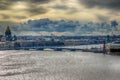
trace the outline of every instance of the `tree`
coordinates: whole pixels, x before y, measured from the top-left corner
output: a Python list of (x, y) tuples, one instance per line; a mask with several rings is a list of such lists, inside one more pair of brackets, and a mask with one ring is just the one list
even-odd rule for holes
[(17, 36), (15, 34), (13, 37), (14, 42), (15, 41), (17, 40)]
[(116, 28), (117, 25), (118, 27), (118, 22), (114, 20), (115, 21), (111, 21), (111, 26)]

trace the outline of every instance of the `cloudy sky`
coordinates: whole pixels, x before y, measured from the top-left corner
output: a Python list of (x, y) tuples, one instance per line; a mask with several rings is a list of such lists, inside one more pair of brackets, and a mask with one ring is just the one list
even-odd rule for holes
[(49, 18), (53, 20), (67, 19), (70, 20), (89, 21), (97, 22), (100, 21), (105, 21), (118, 20), (116, 21), (120, 22), (120, 0), (0, 0), (0, 21), (15, 22), (25, 22), (30, 19), (32, 19)]

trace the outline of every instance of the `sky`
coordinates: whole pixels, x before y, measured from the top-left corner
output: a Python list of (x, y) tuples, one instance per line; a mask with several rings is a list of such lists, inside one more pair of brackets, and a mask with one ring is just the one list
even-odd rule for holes
[(0, 0), (0, 21), (20, 22), (24, 22), (30, 19), (32, 19), (49, 18), (55, 20), (65, 19), (72, 20), (87, 21), (91, 21), (95, 22), (100, 21), (108, 21), (115, 20), (120, 21), (120, 0)]
[[(14, 23), (14, 25), (18, 23), (24, 23), (30, 20), (37, 20), (47, 18), (54, 21), (59, 20), (68, 20), (84, 22), (99, 22), (97, 23), (105, 22), (109, 22), (114, 20), (120, 23), (120, 0), (0, 0), (0, 22), (1, 24)], [(31, 28), (28, 24), (27, 27), (26, 26), (23, 28), (22, 27), (21, 33), (23, 33), (22, 30), (26, 33), (26, 31), (22, 29), (26, 28)], [(51, 33), (60, 34), (66, 34), (66, 32), (65, 31), (61, 33), (56, 31)], [(34, 32), (36, 36), (36, 33), (35, 31), (31, 31), (27, 33), (29, 34), (31, 33), (32, 35)], [(1, 30), (0, 31), (1, 33), (3, 31), (1, 25), (0, 26)], [(44, 30), (43, 33), (45, 33)], [(119, 25), (118, 27), (120, 27)], [(47, 34), (49, 34), (48, 32)]]

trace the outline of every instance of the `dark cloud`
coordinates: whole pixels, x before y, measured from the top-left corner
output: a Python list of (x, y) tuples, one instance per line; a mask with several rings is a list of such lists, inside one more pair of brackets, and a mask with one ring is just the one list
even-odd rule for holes
[(5, 3), (6, 2), (10, 3), (24, 1), (22, 2), (27, 2), (40, 3), (47, 3), (53, 0), (1, 0), (0, 2)]
[[(7, 22), (0, 21), (0, 32), (4, 34), (4, 32), (7, 26), (9, 25), (11, 29), (13, 34), (19, 35), (21, 33), (23, 33), (23, 34), (21, 35), (25, 35), (28, 34), (32, 32), (35, 33), (39, 33), (44, 31), (45, 32), (56, 32), (60, 33), (58, 32), (62, 33), (66, 32), (67, 34), (67, 32), (75, 35), (78, 36), (83, 34), (84, 35), (92, 34), (93, 35), (108, 34), (109, 34), (114, 31), (115, 33), (117, 28), (119, 29), (118, 22), (116, 21), (97, 23), (94, 22), (82, 23), (78, 21), (77, 22), (75, 21), (71, 21), (65, 20), (55, 21), (48, 19), (40, 19), (38, 20), (29, 20), (28, 22), (20, 24), (19, 23)], [(64, 35), (66, 35), (65, 33)], [(23, 32), (26, 32), (24, 33)]]
[(49, 10), (48, 9), (41, 6), (41, 7), (32, 6), (28, 9), (26, 9), (26, 12), (31, 16), (42, 14), (47, 13)]
[(96, 14), (97, 18), (101, 21), (105, 21), (103, 22), (109, 21), (109, 18), (111, 17), (107, 16), (98, 14)]
[(97, 7), (101, 8), (105, 8), (112, 9), (120, 10), (120, 0), (78, 0), (83, 4), (84, 4), (89, 8)]
[(47, 3), (53, 0), (0, 0), (0, 3), (8, 3), (9, 4), (17, 2), (29, 2), (33, 4), (34, 3)]
[(42, 4), (48, 3), (53, 0), (0, 0), (0, 10), (8, 10), (10, 5), (11, 7), (13, 3), (20, 2), (26, 2), (30, 4), (35, 4), (33, 5)]
[(61, 10), (66, 11), (67, 14), (72, 14), (77, 12), (79, 11), (75, 8), (66, 6), (67, 5), (55, 5), (51, 8), (54, 8), (56, 10)]
[(14, 16), (14, 18), (19, 19), (26, 19), (28, 17), (24, 16)]
[(52, 7), (52, 8), (60, 10), (65, 10), (70, 8), (64, 5), (56, 5)]
[(4, 4), (0, 4), (0, 10), (2, 10), (9, 9), (7, 8), (9, 7)]
[(5, 0), (0, 0), (0, 10), (4, 10), (8, 9), (11, 3), (9, 3)]
[(0, 14), (0, 16), (4, 19), (9, 19), (11, 17), (8, 15), (4, 14)]
[(0, 10), (8, 10), (10, 8), (8, 7), (12, 5), (12, 4), (17, 2), (18, 1), (25, 1), (23, 0), (0, 0)]
[(47, 3), (53, 0), (27, 0), (33, 3)]
[(73, 14), (80, 11), (77, 10), (79, 9), (74, 8), (70, 8), (67, 13), (68, 14)]

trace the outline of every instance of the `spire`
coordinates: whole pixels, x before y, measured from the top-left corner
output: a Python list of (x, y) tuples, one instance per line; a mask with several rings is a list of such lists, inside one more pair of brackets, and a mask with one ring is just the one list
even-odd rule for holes
[(5, 34), (5, 36), (11, 36), (11, 31), (9, 27), (9, 25), (6, 29)]
[(12, 39), (11, 31), (9, 27), (9, 25), (6, 29), (5, 33), (6, 41), (11, 41)]

